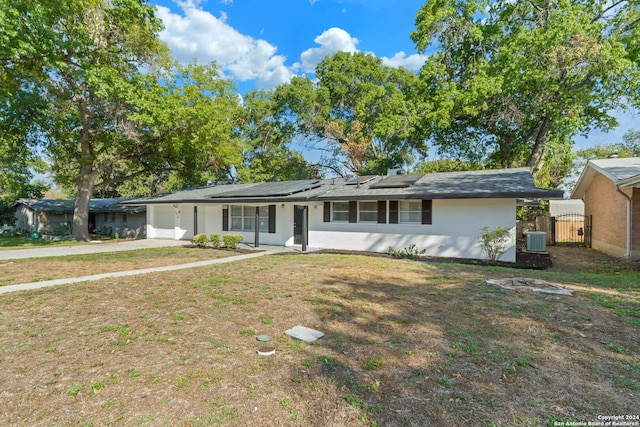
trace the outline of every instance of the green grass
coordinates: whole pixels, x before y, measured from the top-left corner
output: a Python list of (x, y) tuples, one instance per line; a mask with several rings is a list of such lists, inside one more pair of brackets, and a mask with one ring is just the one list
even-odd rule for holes
[(32, 239), (29, 237), (14, 237), (0, 236), (0, 249), (10, 249), (33, 248), (49, 246), (64, 246), (80, 244), (86, 244), (85, 242), (69, 241), (57, 241), (38, 239)]

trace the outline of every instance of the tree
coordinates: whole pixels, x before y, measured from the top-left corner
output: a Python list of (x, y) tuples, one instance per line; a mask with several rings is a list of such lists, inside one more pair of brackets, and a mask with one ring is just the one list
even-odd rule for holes
[(242, 115), (239, 119), (238, 127), (239, 137), (242, 141), (244, 146), (243, 163), (237, 166), (237, 179), (241, 182), (261, 182), (279, 180), (293, 180), (315, 178), (319, 177), (319, 172), (316, 166), (307, 162), (299, 151), (293, 150), (289, 146), (295, 135), (295, 128), (281, 107), (275, 100), (274, 93), (262, 90), (251, 92), (244, 97)]
[(596, 128), (611, 129), (617, 122), (608, 112), (621, 106), (638, 104), (640, 100), (639, 38), (640, 9), (635, 1), (606, 2), (593, 0), (534, 0), (523, 2), (483, 0), (429, 0), (416, 15), (416, 28), (411, 37), (421, 52), (434, 50), (419, 74), (425, 86), (423, 94), (435, 104), (425, 119), (425, 125), (439, 151), (455, 157), (502, 167), (528, 165), (537, 179), (546, 174), (549, 179), (557, 164), (552, 167), (547, 162), (553, 155), (564, 157), (563, 166), (570, 165), (570, 148), (574, 135)]
[(411, 161), (416, 152), (423, 153), (426, 148), (416, 126), (417, 120), (423, 109), (422, 104), (410, 96), (417, 83), (417, 76), (405, 69), (384, 66), (381, 60), (369, 54), (339, 52), (323, 59), (316, 67), (316, 84), (305, 77), (294, 78), (291, 82), (276, 89), (276, 100), (295, 120), (296, 128), (301, 134), (322, 142), (326, 154), (321, 159), (323, 166), (342, 174), (346, 171), (354, 174), (385, 173), (388, 168), (405, 164)]
[(113, 188), (128, 180), (145, 176), (171, 173), (186, 185), (202, 183), (209, 172), (224, 173), (231, 161), (239, 161), (237, 144), (232, 143), (232, 116), (237, 113), (238, 102), (230, 84), (220, 78), (214, 65), (180, 67), (170, 63), (158, 35), (161, 25), (154, 13), (154, 8), (141, 0), (71, 0), (66, 2), (14, 0), (0, 15), (0, 56), (6, 73), (19, 78), (19, 91), (40, 101), (35, 106), (47, 105), (36, 109), (13, 103), (22, 111), (27, 111), (38, 127), (26, 133), (47, 153), (56, 181), (67, 188), (75, 188), (75, 205), (73, 221), (73, 238), (79, 240), (88, 240), (88, 209), (90, 199), (96, 190)]

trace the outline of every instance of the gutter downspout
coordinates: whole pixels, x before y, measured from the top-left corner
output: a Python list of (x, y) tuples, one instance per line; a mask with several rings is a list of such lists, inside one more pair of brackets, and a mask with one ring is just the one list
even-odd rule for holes
[(626, 214), (627, 221), (626, 252), (624, 256), (626, 258), (631, 258), (631, 201), (631, 197), (621, 190), (619, 184), (615, 184), (615, 188), (617, 192), (623, 195), (627, 200), (627, 216)]

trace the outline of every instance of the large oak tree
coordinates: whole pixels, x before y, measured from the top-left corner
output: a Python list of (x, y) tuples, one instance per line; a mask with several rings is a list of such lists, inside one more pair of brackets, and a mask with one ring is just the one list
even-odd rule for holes
[(640, 37), (640, 3), (636, 1), (566, 0), (498, 1), (494, 0), (428, 0), (416, 15), (416, 28), (411, 36), (420, 51), (432, 53), (419, 75), (425, 86), (421, 95), (434, 103), (431, 113), (424, 116), (432, 140), (443, 154), (472, 161), (479, 161), (501, 167), (528, 165), (536, 177), (546, 176), (546, 182), (553, 181), (553, 170), (570, 165), (572, 137), (596, 128), (609, 130), (617, 124), (610, 111), (639, 104), (640, 98), (640, 69), (639, 65)]
[[(23, 144), (32, 143), (48, 157), (56, 181), (68, 187), (75, 187), (75, 206), (72, 230), (75, 240), (89, 239), (88, 220), (89, 201), (96, 190), (151, 173), (176, 170), (186, 183), (198, 181), (197, 175), (209, 169), (223, 171), (239, 151), (232, 141), (232, 118), (238, 103), (231, 86), (219, 78), (215, 66), (195, 66), (181, 67), (171, 64), (166, 54), (167, 50), (157, 37), (162, 25), (154, 15), (155, 9), (143, 0), (84, 0), (52, 1), (13, 0), (3, 4), (0, 13), (0, 59), (3, 65), (3, 102), (22, 114), (30, 123)], [(33, 103), (20, 102), (28, 97), (38, 101)]]
[(290, 115), (299, 133), (318, 143), (325, 154), (321, 159), (322, 166), (340, 174), (349, 173), (359, 174), (386, 173), (388, 168), (410, 163), (416, 153), (421, 153), (427, 150), (417, 126), (417, 119), (425, 109), (421, 100), (413, 95), (417, 82), (417, 76), (404, 68), (397, 68), (384, 65), (381, 59), (365, 53), (339, 52), (323, 59), (315, 69), (316, 82), (306, 77), (295, 77), (290, 83), (276, 88), (275, 100)]

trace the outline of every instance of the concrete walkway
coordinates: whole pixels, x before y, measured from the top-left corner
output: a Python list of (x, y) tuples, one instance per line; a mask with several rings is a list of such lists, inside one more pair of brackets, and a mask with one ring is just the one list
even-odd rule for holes
[[(60, 285), (99, 280), (107, 278), (122, 277), (143, 274), (178, 270), (232, 262), (284, 252), (299, 252), (295, 249), (275, 246), (263, 246), (256, 248), (242, 244), (238, 247), (245, 249), (255, 249), (255, 252), (227, 257), (182, 264), (106, 273), (91, 275), (20, 284), (0, 286), (0, 294), (20, 291), (31, 290)], [(190, 245), (190, 241), (150, 239), (111, 243), (103, 243), (69, 246), (56, 246), (31, 249), (5, 250), (0, 251), (0, 260), (22, 259), (110, 252), (133, 250), (148, 248), (174, 246), (183, 246)]]

